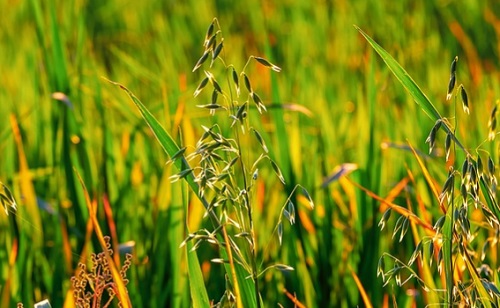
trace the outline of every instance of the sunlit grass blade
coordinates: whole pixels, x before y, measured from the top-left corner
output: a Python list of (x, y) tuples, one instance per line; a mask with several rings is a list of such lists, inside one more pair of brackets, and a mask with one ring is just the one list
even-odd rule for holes
[(299, 301), (296, 297), (297, 296), (292, 295), (288, 290), (284, 289), (283, 291), (287, 297), (291, 300), (294, 305), (294, 307), (301, 308), (306, 308), (306, 306)]
[(479, 276), (473, 262), (472, 261), (468, 253), (464, 253), (464, 261), (466, 265), (474, 283), (474, 288), (478, 290), (479, 296), (479, 301), (481, 302), (481, 306), (484, 307), (493, 307), (492, 303), (490, 300), (491, 296), (489, 295), (482, 282), (482, 280)]
[[(209, 307), (210, 305), (208, 296), (204, 282), (203, 277), (198, 258), (197, 251), (192, 251), (193, 245), (193, 241), (188, 241), (184, 248), (184, 253), (187, 257), (189, 286), (191, 295), (192, 305), (194, 307)], [(182, 194), (183, 206), (186, 212), (188, 208), (188, 195), (186, 186), (183, 182), (180, 186), (182, 186)]]
[(351, 269), (350, 268), (351, 275), (353, 278), (357, 286), (364, 303), (364, 307), (370, 308), (374, 307), (373, 306), (368, 295), (365, 290), (359, 278), (355, 272)]
[[(172, 157), (180, 151), (180, 148), (175, 141), (161, 125), (158, 121), (137, 97), (129, 90), (124, 86), (116, 82), (105, 79), (112, 84), (117, 86), (126, 92), (140, 112), (145, 121), (151, 129), (159, 143), (167, 154)], [(199, 196), (199, 188), (193, 177), (192, 172), (184, 177), (191, 189)], [(180, 157), (173, 162), (179, 171), (186, 170), (189, 165), (185, 159)], [(200, 198), (201, 201), (206, 208), (208, 208), (208, 203), (204, 198)], [(219, 220), (216, 216), (212, 215), (211, 219)]]
[[(439, 193), (429, 172), (421, 158), (411, 144), (408, 143), (408, 144), (416, 159), (419, 165), (428, 184), (435, 198), (435, 200), (440, 200), (440, 198)], [(447, 212), (446, 211), (446, 210), (441, 203), (440, 207), (443, 213)]]
[(187, 257), (188, 267), (189, 285), (193, 307), (210, 307), (210, 305), (207, 292), (204, 284), (203, 277), (198, 259), (197, 252), (195, 251), (190, 251), (193, 247), (193, 242), (190, 240), (184, 248)]
[(370, 197), (376, 200), (389, 207), (396, 212), (406, 217), (411, 221), (420, 226), (428, 230), (432, 233), (435, 233), (433, 226), (423, 220), (407, 209), (391, 202), (390, 202), (374, 193), (366, 188), (350, 180), (349, 182), (363, 191)]
[[(166, 153), (171, 157), (180, 151), (180, 148), (174, 140), (161, 125), (158, 121), (134, 94), (124, 86), (116, 82), (105, 79), (112, 84), (119, 87), (126, 92), (140, 112), (145, 121), (153, 132), (156, 138)], [(244, 307), (252, 307), (256, 306), (256, 297), (252, 281), (246, 278), (248, 274), (242, 266), (236, 265), (235, 268), (239, 286), (242, 293), (241, 297)], [(209, 204), (205, 198), (200, 196), (198, 184), (194, 180), (194, 175), (191, 173), (184, 178), (192, 190), (197, 196), (207, 210), (209, 208)], [(180, 170), (185, 170), (189, 165), (184, 157), (179, 157), (172, 163)], [(213, 224), (217, 226), (220, 225), (219, 219), (211, 209), (209, 213)], [(226, 257), (226, 251), (221, 249), (221, 256), (224, 260)], [(226, 263), (225, 265), (227, 273), (231, 273)]]
[(438, 111), (435, 107), (417, 85), (410, 76), (389, 53), (384, 49), (362, 30), (358, 26), (354, 26), (365, 38), (372, 47), (378, 53), (395, 76), (412, 96), (417, 104), (419, 104), (423, 110), (429, 117), (435, 121), (442, 118)]
[[(442, 120), (443, 118), (436, 108), (416, 83), (401, 65), (383, 48), (362, 30), (358, 26), (354, 26), (363, 36), (384, 61), (388, 67), (403, 86), (410, 94), (414, 100), (430, 118), (435, 121)], [(457, 146), (466, 151), (465, 147), (461, 143), (456, 137), (449, 125), (444, 121), (442, 127), (447, 131), (445, 132), (450, 133)]]

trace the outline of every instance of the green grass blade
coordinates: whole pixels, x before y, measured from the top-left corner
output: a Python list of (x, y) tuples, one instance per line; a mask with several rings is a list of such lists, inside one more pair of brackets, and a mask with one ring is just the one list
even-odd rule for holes
[[(385, 50), (363, 31), (359, 27), (354, 26), (363, 36), (384, 61), (388, 67), (403, 86), (408, 91), (415, 101), (430, 118), (435, 121), (442, 120), (442, 117), (436, 108), (400, 64)], [(453, 223), (452, 219), (453, 213), (453, 203), (448, 210), (445, 223), (443, 227), (444, 242), (443, 240), (444, 258), (443, 256), (446, 284), (447, 300), (447, 304), (452, 305), (452, 295), (454, 282), (453, 279), (453, 273), (454, 269), (452, 261), (452, 253)], [(489, 298), (488, 294), (481, 282), (470, 260), (468, 260), (467, 266), (482, 298), (481, 302), (486, 306), (491, 306), (491, 303), (485, 298)], [(481, 186), (485, 195), (486, 201), (490, 209), (498, 216), (499, 210), (494, 198), (491, 197), (483, 178), (481, 180)], [(442, 122), (442, 127), (449, 133), (451, 133), (453, 138), (456, 143), (466, 154), (471, 155), (460, 142), (446, 122)]]
[[(134, 94), (124, 86), (118, 83), (105, 79), (110, 83), (119, 87), (125, 91), (139, 110), (142, 116), (154, 134), (156, 138), (166, 153), (171, 157), (179, 152), (180, 148), (175, 141), (161, 125), (158, 121)], [(242, 266), (236, 265), (235, 267), (244, 307), (256, 307), (256, 298), (252, 280), (245, 278), (248, 274)], [(209, 205), (207, 200), (199, 195), (199, 189), (198, 185), (194, 180), (194, 175), (191, 173), (184, 178), (192, 190), (198, 197), (206, 209)], [(180, 170), (184, 170), (190, 166), (184, 158), (179, 158), (174, 161), (174, 165)], [(221, 224), (215, 212), (211, 211), (209, 213), (213, 224), (217, 226)], [(227, 257), (225, 249), (220, 251), (222, 259)], [(225, 264), (226, 272), (230, 274), (230, 270)]]
[[(415, 102), (419, 105), (427, 116), (435, 121), (441, 120), (445, 119), (440, 114), (436, 108), (406, 71), (392, 56), (369, 36), (357, 26), (354, 26), (364, 37), (372, 47), (380, 56), (394, 75), (413, 98)], [(446, 121), (443, 121), (441, 127), (448, 133), (450, 133), (456, 145), (463, 150), (467, 154), (471, 155), (456, 137), (453, 130), (449, 126)]]
[(210, 304), (207, 292), (204, 284), (203, 277), (197, 255), (196, 251), (190, 251), (193, 245), (191, 241), (187, 243), (185, 248), (187, 257), (188, 267), (189, 285), (193, 307), (210, 307)]
[[(124, 86), (118, 83), (108, 80), (107, 81), (119, 87), (125, 91), (139, 110), (142, 116), (154, 134), (156, 138), (166, 153), (171, 157), (179, 152), (180, 148), (175, 141), (161, 125), (158, 121), (137, 97), (129, 90)], [(185, 178), (190, 187), (198, 197), (199, 186), (194, 182), (194, 177), (191, 172)], [(177, 159), (173, 162), (179, 171), (184, 170), (190, 166), (185, 159)], [(204, 198), (200, 198), (201, 201), (206, 208), (208, 208), (208, 203)]]
[(378, 44), (369, 36), (363, 31), (359, 27), (355, 26), (355, 27), (364, 37), (373, 48), (381, 57), (389, 68), (400, 82), (411, 95), (415, 101), (423, 110), (429, 117), (435, 121), (442, 118), (438, 111), (435, 107), (417, 85), (410, 76), (389, 53)]
[[(365, 38), (374, 49), (381, 57), (388, 67), (403, 86), (410, 94), (416, 102), (429, 117), (435, 121), (443, 119), (442, 117), (434, 106), (427, 97), (404, 69), (393, 57), (357, 26), (355, 26), (356, 28)], [(445, 276), (446, 283), (447, 303), (451, 305), (452, 298), (453, 284), (452, 244), (453, 232), (453, 225), (452, 221), (453, 205), (451, 205), (447, 215), (446, 221), (443, 227), (444, 240), (443, 243), (444, 254), (443, 256)], [(443, 126), (448, 132), (453, 133), (446, 123), (443, 123)], [(464, 149), (458, 140), (453, 135), (457, 145), (461, 148)]]
[(56, 13), (56, 8), (54, 3), (51, 3), (50, 14), (50, 23), (52, 35), (53, 42), (52, 46), (53, 48), (52, 53), (53, 59), (52, 59), (54, 68), (53, 75), (55, 86), (54, 90), (63, 92), (69, 95), (70, 89), (68, 75), (65, 59), (66, 59), (65, 50), (61, 39), (60, 32), (60, 28), (57, 20)]
[(489, 308), (493, 307), (491, 300), (490, 301), (491, 297), (490, 295), (484, 286), (469, 255), (465, 253), (465, 257), (464, 260), (469, 271), (471, 275), (471, 277), (474, 283), (474, 286), (479, 294), (479, 300), (481, 304), (482, 307), (486, 307)]
[[(203, 277), (198, 258), (196, 251), (190, 251), (193, 247), (193, 241), (188, 241), (184, 247), (186, 258), (187, 256), (188, 269), (189, 285), (192, 302), (192, 307), (210, 307), (210, 304), (206, 288), (204, 282)], [(185, 213), (188, 209), (188, 193), (185, 185), (183, 182), (182, 187), (182, 198), (184, 205)]]

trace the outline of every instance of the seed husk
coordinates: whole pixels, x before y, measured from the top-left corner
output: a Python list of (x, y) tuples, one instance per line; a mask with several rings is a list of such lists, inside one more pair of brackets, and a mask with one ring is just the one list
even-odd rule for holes
[(467, 189), (467, 185), (464, 183), (462, 183), (461, 186), (461, 194), (463, 201), (464, 204), (466, 204), (467, 198), (467, 193), (468, 193)]
[(490, 155), (488, 158), (488, 171), (490, 175), (494, 175), (495, 171), (495, 165)]
[(215, 24), (215, 20), (213, 20), (211, 24), (209, 26), (206, 32), (205, 40), (205, 44), (203, 45), (207, 46), (208, 41), (211, 36), (212, 38), (213, 31), (214, 33)]
[(193, 240), (191, 239), (195, 238), (196, 235), (192, 233), (190, 234), (189, 234), (187, 238), (182, 241), (179, 247), (180, 248), (184, 247), (188, 241)]
[(187, 148), (185, 147), (182, 148), (177, 152), (173, 155), (172, 156), (170, 159), (171, 162), (175, 161), (176, 159), (182, 156), (185, 152)]
[(496, 118), (494, 118), (488, 123), (490, 124), (489, 127), (488, 139), (491, 141), (495, 139), (496, 135), (496, 128), (497, 122)]
[(478, 156), (477, 161), (477, 170), (480, 178), (481, 177), (482, 177), (484, 172), (484, 168), (482, 160), (480, 156)]
[(265, 152), (266, 153), (268, 153), (268, 149), (265, 143), (265, 142), (260, 134), (257, 130), (253, 129), (251, 130), (253, 130), (256, 137), (261, 146)]
[(271, 165), (275, 172), (278, 177), (282, 183), (283, 184), (285, 185), (285, 180), (281, 171), (277, 164), (272, 160), (270, 160)]
[(384, 213), (378, 225), (382, 231), (384, 228), (386, 223), (390, 217), (392, 210), (391, 208), (388, 208)]
[(490, 242), (489, 241), (485, 241), (482, 247), (481, 252), (481, 261), (485, 261), (484, 260), (486, 256), (487, 249), (489, 248), (490, 244)]
[(448, 91), (447, 93), (446, 100), (450, 100), (451, 99), (453, 90), (454, 90), (456, 79), (455, 75), (452, 75), (450, 78), (448, 86)]
[(217, 37), (217, 33), (214, 33), (205, 43), (205, 45), (204, 45), (207, 51), (212, 50), (213, 50), (213, 47), (216, 43), (217, 42), (216, 37)]
[(493, 109), (492, 110), (488, 124), (489, 131), (488, 138), (490, 141), (495, 139), (496, 134), (496, 126), (497, 122), (496, 121), (497, 107), (499, 103), (499, 101), (497, 101)]
[(212, 98), (211, 102), (212, 104), (216, 104), (217, 102), (218, 96), (218, 92), (214, 90), (212, 93)]
[(417, 245), (417, 246), (411, 256), (408, 262), (408, 266), (411, 266), (415, 261), (421, 253), (422, 249), (422, 245), (423, 241), (421, 240)]
[(186, 169), (170, 177), (172, 183), (184, 178), (190, 174), (194, 171), (191, 169)]
[(267, 111), (267, 110), (261, 99), (257, 94), (258, 93), (252, 92), (251, 95), (253, 100), (256, 105), (259, 112), (260, 113), (262, 113), (262, 110)]
[(452, 136), (451, 133), (448, 133), (445, 140), (445, 147), (446, 157), (446, 161), (448, 161), (450, 153), (451, 147)]
[(444, 224), (446, 216), (443, 216), (438, 219), (433, 227), (434, 230), (438, 233), (439, 233), (441, 229)]
[(212, 79), (212, 81), (214, 88), (217, 92), (222, 93), (222, 90), (220, 86), (216, 80), (214, 79)]
[(458, 59), (458, 56), (456, 56), (452, 62), (450, 69), (450, 75), (455, 75), (456, 73), (456, 67)]
[(254, 57), (254, 59), (258, 61), (261, 64), (272, 69), (273, 70), (277, 72), (280, 72), (281, 70), (281, 68), (273, 64), (267, 60), (263, 58), (259, 57)]
[(438, 265), (438, 271), (440, 275), (442, 271), (443, 250), (444, 249), (440, 249), (438, 253), (437, 263)]
[(200, 83), (195, 91), (193, 95), (195, 97), (197, 97), (208, 83), (209, 79), (208, 77), (205, 77)]
[(283, 229), (283, 225), (281, 221), (278, 224), (277, 228), (278, 236), (280, 245), (280, 247), (282, 243)]
[(471, 235), (470, 230), (470, 223), (466, 216), (461, 215), (459, 218), (461, 229), (462, 227), (462, 231), (465, 235), (468, 240), (470, 240)]
[(290, 215), (289, 211), (285, 209), (284, 211), (283, 209), (283, 214), (288, 221), (289, 219), (290, 224), (292, 225), (290, 217)]
[(246, 87), (249, 93), (252, 93), (253, 91), (249, 80), (247, 75), (244, 73), (242, 73), (242, 74), (244, 78), (245, 87)]
[(304, 196), (308, 199), (311, 209), (314, 209), (314, 203), (308, 191), (303, 187), (302, 188), (302, 192)]
[(204, 53), (197, 62), (195, 66), (192, 71), (193, 72), (195, 72), (207, 59), (210, 52), (208, 50), (204, 52)]
[(223, 48), (223, 38), (221, 41), (213, 51), (212, 56), (212, 64), (213, 62), (219, 55)]
[(240, 156), (237, 156), (233, 158), (224, 168), (222, 172), (226, 172), (238, 161), (239, 157)]
[(402, 227), (403, 223), (405, 219), (405, 216), (400, 216), (396, 222), (393, 232), (392, 237), (393, 239), (395, 235)]
[(445, 182), (445, 183), (443, 186), (440, 196), (440, 202), (443, 202), (445, 196), (449, 196), (451, 190), (454, 182), (454, 175), (453, 173), (449, 175), (449, 176)]
[(281, 271), (294, 271), (294, 268), (290, 266), (283, 264), (275, 264), (273, 267)]
[(241, 105), (238, 109), (235, 116), (239, 121), (242, 121), (244, 117), (243, 116), (244, 113), (247, 105), (247, 103), (245, 103)]
[(258, 176), (258, 169), (255, 169), (255, 170), (252, 175), (252, 179), (255, 181), (257, 180)]
[(462, 179), (466, 178), (469, 173), (469, 166), (470, 162), (469, 161), (469, 157), (467, 157), (464, 161), (462, 165)]
[(289, 220), (291, 225), (293, 225), (295, 222), (295, 207), (291, 200), (290, 202), (289, 200), (288, 204)]
[(441, 120), (437, 120), (425, 142), (428, 143), (429, 143), (429, 154), (431, 154), (433, 149), (435, 145), (435, 140), (437, 133), (439, 130), (442, 124), (442, 122)]
[(458, 56), (456, 56), (452, 62), (450, 69), (450, 77), (448, 86), (448, 90), (446, 100), (448, 100), (451, 98), (453, 90), (454, 90), (456, 79), (456, 67), (458, 59)]
[(212, 261), (210, 262), (220, 264), (229, 263), (229, 261), (227, 260), (225, 260), (221, 258), (214, 258), (210, 260)]
[(467, 114), (469, 114), (470, 110), (469, 111), (469, 106), (468, 97), (465, 89), (462, 85), (461, 87), (461, 95), (463, 107), (464, 112)]
[(471, 181), (473, 185), (477, 185), (479, 177), (478, 178), (478, 173), (476, 167), (475, 168), (474, 164), (470, 164), (469, 168), (470, 180)]
[(239, 81), (239, 77), (236, 71), (233, 66), (232, 73), (233, 82), (234, 82), (237, 94), (237, 97), (239, 97), (240, 93)]
[(406, 216), (402, 226), (400, 235), (399, 242), (402, 242), (403, 239), (408, 230), (410, 221), (411, 220), (407, 217)]
[(377, 278), (380, 275), (382, 275), (383, 280), (385, 281), (385, 274), (384, 276), (385, 268), (385, 264), (384, 259), (382, 256), (379, 260), (377, 268)]
[(196, 105), (197, 107), (202, 108), (208, 109), (210, 110), (225, 109), (224, 107), (218, 104), (207, 104), (205, 105)]

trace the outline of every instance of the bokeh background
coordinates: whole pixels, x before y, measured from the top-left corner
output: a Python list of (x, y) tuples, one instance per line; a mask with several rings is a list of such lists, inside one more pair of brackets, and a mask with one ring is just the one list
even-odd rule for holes
[[(256, 1), (195, 1), (3, 0), (0, 7), (0, 180), (10, 188), (19, 203), (18, 212), (0, 216), (0, 307), (10, 307), (21, 300), (27, 307), (47, 297), (55, 308), (71, 302), (70, 279), (79, 260), (88, 258), (88, 252), (101, 249), (94, 237), (86, 237), (88, 214), (77, 170), (98, 207), (98, 216), (105, 233), (111, 236), (115, 251), (120, 243), (135, 253), (129, 276), (128, 290), (134, 307), (190, 307), (190, 298), (183, 251), (177, 248), (186, 235), (186, 220), (191, 230), (207, 226), (201, 205), (193, 198), (187, 213), (183, 211), (180, 184), (171, 184), (169, 178), (175, 172), (150, 131), (126, 95), (100, 77), (120, 82), (136, 94), (177, 141), (192, 148), (203, 131), (200, 125), (208, 125), (218, 120), (196, 107), (210, 96), (191, 96), (203, 75), (203, 71), (190, 72), (203, 51), (202, 43), (209, 23), (217, 16), (224, 38), (226, 61), (241, 69), (250, 55), (265, 57), (283, 69), (279, 75), (252, 64), (247, 71), (266, 106), (277, 105), (256, 124), (288, 182), (283, 187), (269, 169), (261, 170), (255, 211), (260, 260), (264, 266), (278, 261), (296, 268), (293, 272), (268, 271), (261, 279), (263, 301), (269, 306), (294, 307), (284, 288), (307, 307), (353, 307), (365, 304), (359, 292), (362, 287), (375, 307), (397, 303), (403, 308), (428, 303), (428, 298), (413, 280), (400, 288), (391, 283), (384, 287), (376, 274), (379, 255), (388, 251), (407, 261), (416, 246), (411, 234), (399, 244), (390, 231), (395, 219), (382, 231), (376, 226), (385, 207), (356, 186), (361, 186), (384, 198), (391, 192), (395, 202), (425, 216), (431, 224), (439, 214), (438, 202), (434, 199), (408, 144), (426, 153), (425, 139), (434, 123), (420, 110), (353, 26), (359, 26), (397, 59), (444, 115), (463, 117), (456, 131), (465, 142), (476, 146), (488, 136), (487, 122), (492, 107), (499, 96), (500, 4), (496, 1)], [(308, 189), (317, 204), (313, 211), (297, 199), (298, 223), (292, 226), (286, 224), (281, 248), (273, 232), (283, 200), (298, 182)], [(197, 250), (209, 297), (217, 303), (225, 288), (224, 269), (208, 261), (218, 255), (214, 248), (204, 244)], [(467, 87), (472, 111), (468, 118), (455, 111), (455, 104), (445, 100), (451, 60), (458, 55), (458, 82)], [(435, 183), (443, 183), (448, 170), (438, 153), (425, 159)], [(325, 179), (345, 164), (356, 164), (355, 172), (325, 184)], [(52, 94), (61, 91), (68, 99), (56, 100)], [(395, 189), (398, 183), (412, 175), (402, 189)], [(496, 145), (485, 145), (486, 149), (496, 154)], [(433, 272), (437, 283), (441, 279), (434, 266)]]

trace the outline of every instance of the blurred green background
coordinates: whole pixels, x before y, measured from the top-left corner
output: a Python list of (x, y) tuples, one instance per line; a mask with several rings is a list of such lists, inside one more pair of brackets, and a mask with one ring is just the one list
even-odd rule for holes
[[(412, 152), (404, 148), (408, 143), (427, 153), (424, 142), (433, 124), (419, 109), (354, 28), (360, 26), (401, 63), (443, 114), (453, 116), (455, 106), (445, 100), (451, 60), (459, 55), (458, 81), (467, 88), (471, 103), (471, 116), (460, 122), (457, 132), (467, 145), (487, 138), (487, 119), (499, 92), (500, 4), (496, 1), (228, 1), (191, 1), (7, 0), (0, 2), (0, 180), (10, 188), (20, 204), (16, 214), (0, 215), (0, 307), (11, 307), (21, 300), (27, 307), (47, 297), (55, 308), (70, 304), (70, 279), (80, 258), (88, 258), (86, 247), (99, 252), (97, 241), (86, 236), (88, 212), (75, 170), (80, 174), (98, 208), (98, 216), (105, 233), (113, 237), (113, 246), (133, 241), (134, 261), (130, 270), (128, 292), (135, 307), (191, 307), (183, 253), (178, 247), (186, 235), (183, 216), (187, 214), (191, 230), (204, 225), (202, 206), (193, 200), (189, 212), (184, 214), (179, 184), (168, 181), (173, 171), (154, 137), (124, 93), (101, 78), (105, 77), (127, 86), (152, 112), (172, 136), (187, 146), (193, 146), (203, 131), (200, 125), (216, 121), (195, 106), (209, 97), (191, 97), (204, 72), (190, 72), (203, 51), (202, 44), (207, 27), (215, 16), (222, 26), (227, 62), (241, 69), (249, 55), (265, 57), (283, 69), (277, 75), (252, 65), (248, 73), (265, 104), (297, 104), (311, 111), (270, 110), (258, 127), (288, 182), (283, 188), (270, 170), (262, 170), (255, 216), (260, 259), (264, 265), (277, 261), (295, 267), (294, 272), (269, 271), (261, 279), (263, 301), (269, 306), (294, 307), (284, 289), (308, 307), (350, 307), (365, 306), (359, 292), (361, 285), (376, 308), (396, 302), (403, 308), (430, 302), (428, 297), (411, 281), (401, 289), (391, 284), (383, 288), (375, 273), (379, 257), (384, 250), (407, 260), (416, 244), (410, 235), (399, 245), (388, 230), (380, 231), (377, 225), (383, 210), (378, 202), (353, 185), (353, 181), (384, 198), (410, 171), (414, 177), (396, 195), (395, 202), (425, 216), (432, 224), (440, 212)], [(283, 201), (297, 182), (307, 188), (318, 206), (312, 211), (299, 201), (298, 224), (286, 227), (281, 248), (272, 233)], [(208, 261), (218, 253), (206, 244), (197, 250), (210, 299), (218, 302), (225, 288), (223, 268)], [(343, 163), (355, 163), (358, 169), (346, 178), (322, 186), (324, 179)], [(431, 157), (427, 166), (436, 181), (442, 183), (448, 173), (442, 157)], [(54, 92), (63, 92), (69, 100), (65, 102), (52, 98)], [(433, 274), (438, 285), (441, 281), (434, 266)], [(496, 154), (494, 143), (486, 149)]]

